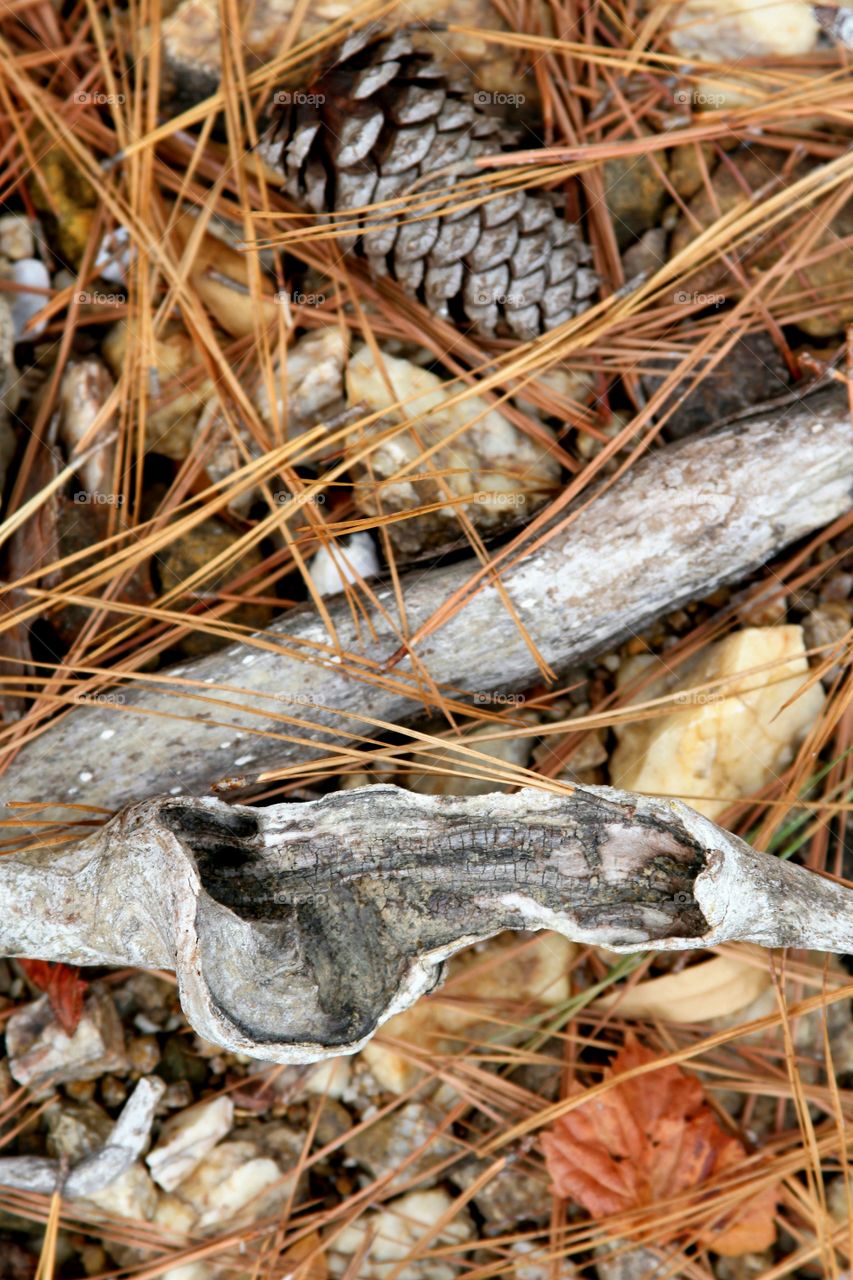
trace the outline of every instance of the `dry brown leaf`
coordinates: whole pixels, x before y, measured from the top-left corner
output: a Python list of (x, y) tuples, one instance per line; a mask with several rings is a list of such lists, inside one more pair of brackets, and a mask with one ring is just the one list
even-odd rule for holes
[(79, 968), (62, 963), (53, 963), (35, 959), (19, 958), (17, 962), (31, 982), (48, 996), (53, 1013), (66, 1035), (73, 1036), (82, 1016), (88, 984), (79, 977)]
[(599, 1010), (616, 1009), (621, 1018), (655, 1018), (675, 1024), (707, 1022), (717, 1017), (731, 1015), (748, 1006), (767, 989), (771, 981), (769, 970), (731, 956), (719, 956), (685, 968), (677, 973), (666, 974), (640, 983), (630, 989), (614, 991), (599, 999), (594, 1007)]
[[(742, 1160), (747, 1153), (738, 1139), (726, 1133), (707, 1104), (700, 1083), (672, 1065), (635, 1080), (627, 1080), (563, 1116), (541, 1139), (555, 1194), (576, 1200), (595, 1218), (637, 1210), (690, 1190)], [(729, 1257), (766, 1248), (775, 1240), (775, 1192), (772, 1188), (748, 1199), (736, 1212), (702, 1230), (701, 1244)], [(657, 1056), (631, 1036), (603, 1076), (608, 1080), (654, 1060)]]

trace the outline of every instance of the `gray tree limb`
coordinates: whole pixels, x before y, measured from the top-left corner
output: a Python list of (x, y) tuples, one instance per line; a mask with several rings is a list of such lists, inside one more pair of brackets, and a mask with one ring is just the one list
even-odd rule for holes
[[(690, 438), (649, 455), (578, 515), (571, 527), (502, 575), (503, 584), (541, 656), (557, 674), (607, 649), (667, 611), (748, 573), (793, 541), (833, 520), (849, 509), (853, 487), (853, 436), (846, 390), (835, 385), (829, 390), (702, 438)], [(387, 675), (378, 668), (399, 648), (393, 592), (380, 587), (378, 607), (369, 606), (357, 626), (343, 596), (329, 602), (335, 637), (331, 638), (312, 606), (290, 611), (259, 637), (172, 671), (169, 684), (142, 683), (122, 690), (123, 702), (77, 707), (21, 751), (0, 782), (0, 800), (74, 802), (117, 807), (166, 790), (198, 793), (220, 777), (286, 766), (349, 744), (363, 727), (359, 714), (395, 723), (421, 712), (431, 690), (407, 659)], [(418, 659), (435, 684), (466, 695), (526, 687), (540, 676), (534, 656), (495, 587), (487, 587), (417, 648)], [(472, 562), (411, 573), (402, 580), (410, 635), (473, 573)]]
[(71, 851), (43, 850), (0, 859), (0, 953), (79, 963), (174, 968), (185, 1015), (197, 1032), (215, 1044), (277, 1062), (306, 1062), (358, 1050), (385, 1020), (436, 986), (443, 960), (462, 947), (506, 929), (553, 929), (571, 938), (621, 951), (701, 948), (732, 940), (839, 951), (853, 950), (853, 891), (754, 849), (679, 802), (650, 799), (606, 788), (577, 788), (569, 795), (534, 790), (465, 798), (421, 796), (389, 785), (335, 792), (318, 800), (256, 809), (211, 799), (160, 798), (133, 805)]

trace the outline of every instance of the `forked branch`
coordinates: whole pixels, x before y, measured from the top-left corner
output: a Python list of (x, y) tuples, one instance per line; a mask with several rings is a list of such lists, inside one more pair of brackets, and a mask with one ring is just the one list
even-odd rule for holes
[(853, 950), (853, 891), (754, 849), (677, 801), (654, 800), (606, 788), (580, 788), (562, 795), (532, 789), (472, 798), (424, 797), (387, 785), (333, 793), (317, 801), (255, 809), (209, 800), (159, 798), (131, 807), (71, 851), (37, 851), (0, 860), (0, 953), (82, 963), (174, 968), (186, 1017), (202, 1036), (227, 1048), (278, 1062), (305, 1062), (355, 1051), (390, 1017), (437, 984), (443, 960), (463, 946), (506, 929), (553, 929), (573, 939), (621, 951), (705, 948), (728, 940), (839, 951)]

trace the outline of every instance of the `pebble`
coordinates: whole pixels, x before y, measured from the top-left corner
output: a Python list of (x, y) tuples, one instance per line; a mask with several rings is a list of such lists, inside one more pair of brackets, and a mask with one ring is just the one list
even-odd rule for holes
[[(167, 321), (154, 342), (152, 351), (143, 350), (141, 359), (152, 375), (151, 401), (146, 419), (145, 449), (182, 462), (191, 452), (197, 417), (214, 392), (210, 377), (202, 376), (200, 355), (186, 329), (177, 321)], [(110, 329), (102, 343), (102, 353), (116, 379), (121, 377), (128, 357), (129, 343), (139, 343), (139, 337), (130, 324), (123, 320)]]
[[(681, 797), (705, 816), (716, 817), (732, 803), (761, 789), (789, 765), (801, 740), (816, 721), (825, 698), (819, 685), (813, 685), (795, 697), (809, 673), (800, 626), (782, 626), (738, 630), (708, 649), (694, 663), (644, 689), (638, 698), (645, 701), (676, 689), (684, 693), (671, 712), (638, 723), (615, 726), (618, 744), (610, 759), (611, 785), (654, 795)], [(625, 661), (618, 682), (622, 686), (645, 668), (658, 665), (655, 659), (639, 656)], [(721, 689), (690, 693), (692, 687), (728, 677)], [(737, 674), (768, 663), (779, 664), (748, 677)]]
[(31, 220), (21, 215), (12, 213), (0, 216), (0, 254), (12, 261), (35, 258), (36, 253), (36, 241)]
[(526, 1240), (520, 1240), (510, 1244), (509, 1253), (510, 1272), (507, 1280), (574, 1280), (578, 1275), (578, 1267), (568, 1257), (555, 1257), (553, 1251), (547, 1247), (543, 1247)]
[(664, 179), (668, 169), (668, 159), (663, 151), (658, 150), (646, 155), (632, 154), (607, 160), (603, 167), (603, 182), (605, 198), (611, 215), (615, 237), (620, 248), (625, 248), (641, 235), (658, 224), (667, 195)]
[(776, 55), (791, 56), (809, 53), (816, 45), (819, 29), (813, 5), (804, 0), (728, 0), (685, 0), (672, 7), (671, 42), (678, 53), (705, 61), (728, 62), (745, 58), (754, 59)]
[[(275, 391), (275, 409), (265, 377), (259, 381), (254, 398), (260, 418), (269, 431), (271, 440), (292, 439), (339, 416), (345, 407), (344, 390), (344, 369), (347, 357), (347, 343), (338, 328), (328, 328), (301, 335), (288, 349), (284, 371), (279, 360), (274, 358), (272, 380)], [(236, 428), (222, 417), (219, 400), (213, 397), (206, 405), (197, 425), (196, 438), (199, 444), (204, 437), (205, 470), (212, 481), (224, 481), (245, 464), (246, 458), (259, 458), (264, 450), (255, 436), (238, 422)], [(237, 514), (245, 514), (260, 495), (259, 487), (253, 486), (230, 500), (229, 508)], [(322, 445), (311, 445), (311, 463), (316, 465), (324, 456)], [(304, 508), (299, 516), (293, 511), (289, 517), (291, 528), (296, 518), (307, 521)]]
[(9, 294), (15, 341), (31, 341), (44, 331), (47, 321), (43, 320), (27, 328), (28, 322), (42, 310), (50, 300), (51, 281), (47, 268), (41, 260), (33, 257), (13, 261), (4, 272), (6, 278), (24, 289)]
[[(773, 1258), (773, 1250), (768, 1250), (761, 1253), (748, 1253), (735, 1257), (719, 1256), (715, 1258), (714, 1269), (717, 1280), (757, 1280), (772, 1268)], [(831, 1193), (831, 1185), (827, 1197), (828, 1207), (832, 1210), (829, 1204)]]
[(667, 261), (666, 232), (662, 227), (654, 227), (645, 231), (638, 240), (631, 244), (622, 254), (623, 276), (627, 283), (638, 276), (648, 279), (663, 267)]
[(267, 1127), (265, 1138), (274, 1151), (265, 1148), (265, 1143), (249, 1137), (218, 1143), (174, 1189), (172, 1199), (183, 1205), (192, 1228), (202, 1231), (217, 1230), (226, 1222), (232, 1227), (277, 1212), (288, 1200), (295, 1191), (295, 1178), (286, 1176), (286, 1167), (293, 1162), (292, 1152), (287, 1152), (283, 1160), (275, 1158), (276, 1142), (271, 1129), (283, 1126)]
[(103, 988), (94, 985), (89, 988), (80, 1023), (70, 1038), (57, 1021), (46, 996), (19, 1009), (7, 1022), (6, 1043), (12, 1075), (20, 1083), (34, 1086), (94, 1080), (108, 1072), (121, 1072), (127, 1069), (122, 1026), (111, 998)]
[[(114, 387), (112, 376), (101, 360), (94, 356), (68, 362), (61, 378), (58, 397), (59, 418), (58, 433), (69, 461), (73, 459)], [(112, 494), (116, 445), (114, 441), (92, 453), (77, 467), (77, 474), (85, 491), (96, 494)], [(113, 429), (113, 417), (103, 419), (99, 432), (100, 438), (106, 438)], [(95, 437), (86, 442), (85, 453), (97, 442)]]
[[(226, 568), (219, 566), (213, 575), (206, 574), (207, 566), (219, 557), (228, 555), (243, 532), (213, 516), (174, 538), (156, 556), (156, 570), (163, 591), (180, 593), (184, 582), (199, 575), (185, 600), (204, 595), (206, 588), (221, 585), (263, 563), (263, 554), (258, 546), (242, 549), (237, 561)], [(203, 656), (223, 647), (226, 641), (220, 637), (196, 630), (192, 630), (178, 641), (176, 648), (188, 657)], [(272, 609), (267, 605), (242, 604), (233, 608), (228, 615), (229, 621), (257, 630), (262, 630), (272, 618)]]
[[(485, 1235), (496, 1235), (515, 1231), (521, 1222), (541, 1223), (549, 1218), (552, 1206), (547, 1176), (532, 1169), (509, 1164), (489, 1178), (475, 1195), (473, 1203), (485, 1222)], [(451, 1168), (447, 1175), (461, 1190), (466, 1190), (487, 1171), (491, 1162), (487, 1160), (472, 1160), (462, 1165)]]
[(80, 1257), (86, 1276), (95, 1276), (107, 1270), (108, 1264), (107, 1254), (101, 1245), (87, 1242), (81, 1247)]
[(182, 1111), (165, 1122), (155, 1146), (145, 1158), (154, 1181), (166, 1191), (172, 1191), (195, 1169), (221, 1139), (229, 1133), (233, 1125), (234, 1107), (231, 1098), (225, 1094)]
[(128, 1094), (128, 1089), (125, 1082), (112, 1075), (105, 1075), (100, 1082), (100, 1092), (105, 1105), (111, 1108), (118, 1108), (126, 1101)]
[(674, 1256), (667, 1256), (661, 1251), (614, 1238), (594, 1248), (596, 1270), (600, 1280), (682, 1280), (686, 1273), (674, 1262)]
[[(831, 652), (840, 658), (843, 653), (843, 647), (853, 625), (853, 603), (849, 599), (842, 601), (824, 601), (813, 607), (803, 620), (803, 630), (806, 647), (810, 649), (828, 646), (834, 647), (814, 656), (811, 660), (813, 665), (819, 665), (826, 661)], [(841, 666), (837, 663), (833, 663), (822, 677), (824, 685), (828, 688), (836, 681), (841, 671)]]
[(161, 1101), (163, 1107), (170, 1110), (182, 1109), (190, 1106), (193, 1100), (193, 1093), (191, 1084), (186, 1080), (181, 1079), (168, 1085)]
[[(112, 1130), (114, 1122), (103, 1108), (92, 1102), (82, 1103), (59, 1103), (47, 1109), (48, 1134), (47, 1145), (49, 1153), (73, 1164), (91, 1155), (102, 1147)], [(143, 1165), (137, 1161), (109, 1185), (91, 1196), (79, 1201), (82, 1206), (90, 1206), (123, 1218), (139, 1220), (150, 1220), (156, 1207), (157, 1192)]]
[(321, 1148), (336, 1142), (353, 1127), (353, 1121), (351, 1115), (341, 1103), (331, 1098), (326, 1098), (320, 1109), (315, 1128), (314, 1147)]
[(735, 595), (731, 603), (737, 603), (737, 618), (742, 625), (748, 627), (759, 627), (780, 625), (786, 621), (789, 601), (786, 594), (779, 590), (778, 584), (773, 583), (769, 588), (756, 592), (754, 588), (748, 590), (741, 600)]
[[(767, 400), (774, 400), (788, 391), (789, 377), (786, 365), (768, 333), (749, 334), (735, 342), (725, 357), (703, 376), (693, 391), (687, 391), (695, 376), (695, 371), (676, 383), (662, 406), (664, 410), (687, 393), (683, 401), (667, 419), (663, 432), (670, 438), (678, 439)], [(660, 374), (645, 374), (641, 376), (642, 387), (649, 397), (660, 387), (676, 361), (669, 362), (653, 357), (649, 362), (655, 367), (662, 367)], [(674, 296), (679, 299), (683, 295), (676, 290)]]
[(123, 1017), (128, 1017), (143, 1013), (156, 1030), (162, 1028), (177, 1005), (176, 984), (167, 982), (151, 973), (140, 971), (132, 975), (115, 990), (116, 1005)]
[(82, 1080), (67, 1082), (64, 1087), (67, 1095), (74, 1100), (80, 1102), (88, 1101), (93, 1099), (97, 1091), (97, 1082), (93, 1079), (89, 1080)]
[(129, 1042), (127, 1048), (127, 1058), (132, 1071), (141, 1075), (151, 1074), (157, 1066), (160, 1060), (160, 1050), (158, 1042), (154, 1035), (149, 1034), (133, 1037)]
[(137, 1221), (150, 1221), (154, 1215), (157, 1203), (157, 1191), (155, 1186), (143, 1164), (137, 1161), (109, 1186), (80, 1202), (97, 1207), (106, 1213), (121, 1218)]
[[(460, 1267), (451, 1256), (428, 1257), (438, 1247), (464, 1243), (474, 1237), (474, 1226), (466, 1209), (459, 1210), (441, 1232), (435, 1232), (435, 1223), (450, 1211), (453, 1201), (445, 1189), (413, 1191), (390, 1202), (383, 1209), (368, 1211), (334, 1238), (329, 1256), (330, 1270), (333, 1276), (344, 1276), (353, 1255), (361, 1251), (369, 1238), (367, 1250), (357, 1274), (360, 1280), (384, 1280), (392, 1275), (398, 1280), (454, 1280)], [(406, 1260), (426, 1234), (430, 1238), (424, 1246), (425, 1255), (406, 1265)], [(463, 1261), (466, 1255), (460, 1252), (459, 1261)]]
[(130, 246), (130, 233), (126, 227), (121, 226), (105, 235), (97, 251), (93, 265), (94, 269), (102, 280), (121, 285), (126, 283), (132, 256), (132, 250)]
[(90, 1101), (78, 1102), (59, 1101), (50, 1105), (46, 1110), (47, 1137), (46, 1142), (48, 1153), (55, 1158), (64, 1158), (72, 1165), (99, 1150), (111, 1132), (114, 1122), (102, 1106)]
[[(370, 350), (365, 345), (354, 352), (345, 373), (348, 405), (384, 415), (368, 427), (356, 427), (347, 436), (347, 447), (354, 455), (373, 437), (387, 433), (394, 423), (412, 422), (412, 429), (404, 428), (374, 448), (365, 462), (353, 460), (355, 505), (365, 515), (402, 513), (426, 504), (441, 503), (435, 510), (388, 524), (388, 535), (400, 556), (411, 559), (459, 544), (464, 538), (458, 515), (459, 510), (485, 535), (493, 536), (529, 517), (556, 491), (561, 467), (541, 443), (530, 438), (480, 396), (471, 395), (455, 404), (446, 403), (465, 389), (460, 382), (448, 384), (436, 374), (407, 360), (382, 353), (382, 364), (388, 379), (387, 383)], [(436, 450), (425, 461), (418, 461), (426, 445)], [(441, 470), (443, 483), (429, 477)], [(404, 403), (400, 409), (391, 407), (399, 400)]]
[(350, 1087), (352, 1072), (352, 1059), (348, 1057), (340, 1057), (325, 1060), (311, 1067), (302, 1081), (302, 1086), (309, 1094), (324, 1095), (329, 1098), (338, 1099), (344, 1098)]
[(332, 596), (343, 590), (345, 583), (351, 584), (357, 581), (357, 575), (366, 580), (376, 576), (380, 570), (379, 560), (374, 541), (370, 532), (355, 533), (332, 553), (327, 547), (321, 547), (313, 556), (307, 569), (316, 589), (321, 596)]
[[(436, 1107), (420, 1102), (410, 1102), (359, 1131), (344, 1144), (344, 1151), (377, 1180), (399, 1168), (404, 1161), (408, 1161), (399, 1174), (382, 1187), (387, 1191), (416, 1178), (420, 1187), (429, 1188), (446, 1175), (443, 1171), (427, 1172), (449, 1158), (460, 1155), (465, 1150), (449, 1129), (438, 1130), (444, 1115)], [(413, 1160), (408, 1159), (421, 1146), (425, 1149)]]

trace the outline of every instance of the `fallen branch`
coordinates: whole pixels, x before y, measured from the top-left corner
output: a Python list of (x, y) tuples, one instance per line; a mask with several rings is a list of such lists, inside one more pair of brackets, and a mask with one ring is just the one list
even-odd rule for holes
[[(329, 605), (335, 636), (330, 636), (312, 606), (292, 611), (261, 635), (167, 674), (166, 683), (141, 682), (106, 704), (80, 705), (22, 749), (1, 783), (3, 802), (46, 800), (100, 805), (112, 808), (165, 790), (198, 792), (225, 775), (243, 775), (249, 785), (258, 771), (276, 769), (351, 745), (364, 725), (359, 715), (397, 723), (437, 703), (422, 673), (458, 697), (527, 686), (540, 677), (535, 654), (512, 619), (498, 590), (488, 585), (416, 649), (421, 673), (407, 661), (386, 673), (381, 666), (400, 646), (392, 590), (379, 588), (378, 603), (354, 624), (349, 603), (340, 597)], [(853, 436), (845, 388), (834, 387), (785, 409), (725, 428), (712, 436), (685, 440), (648, 456), (579, 514), (567, 530), (502, 574), (502, 581), (540, 656), (558, 673), (607, 649), (666, 612), (756, 568), (792, 541), (830, 522), (849, 508), (853, 483)], [(410, 635), (473, 575), (471, 561), (444, 569), (412, 573), (402, 580)]]
[(74, 962), (174, 968), (186, 1017), (200, 1035), (228, 1049), (279, 1062), (305, 1062), (355, 1051), (390, 1017), (436, 986), (443, 960), (462, 947), (506, 929), (553, 929), (575, 940), (619, 950), (708, 948), (729, 940), (840, 951), (853, 950), (853, 891), (754, 849), (677, 801), (654, 800), (606, 788), (585, 788), (559, 795), (532, 789), (472, 798), (424, 797), (389, 785), (333, 793), (317, 801), (252, 809), (218, 801), (160, 798), (131, 807), (73, 850), (32, 852), (0, 860), (0, 953)]
[(140, 1080), (122, 1110), (107, 1140), (100, 1149), (78, 1162), (66, 1172), (60, 1160), (46, 1157), (0, 1157), (0, 1184), (32, 1192), (47, 1194), (59, 1191), (68, 1199), (91, 1196), (111, 1185), (140, 1157), (148, 1140), (157, 1104), (165, 1090), (165, 1082), (156, 1077), (148, 1077)]

